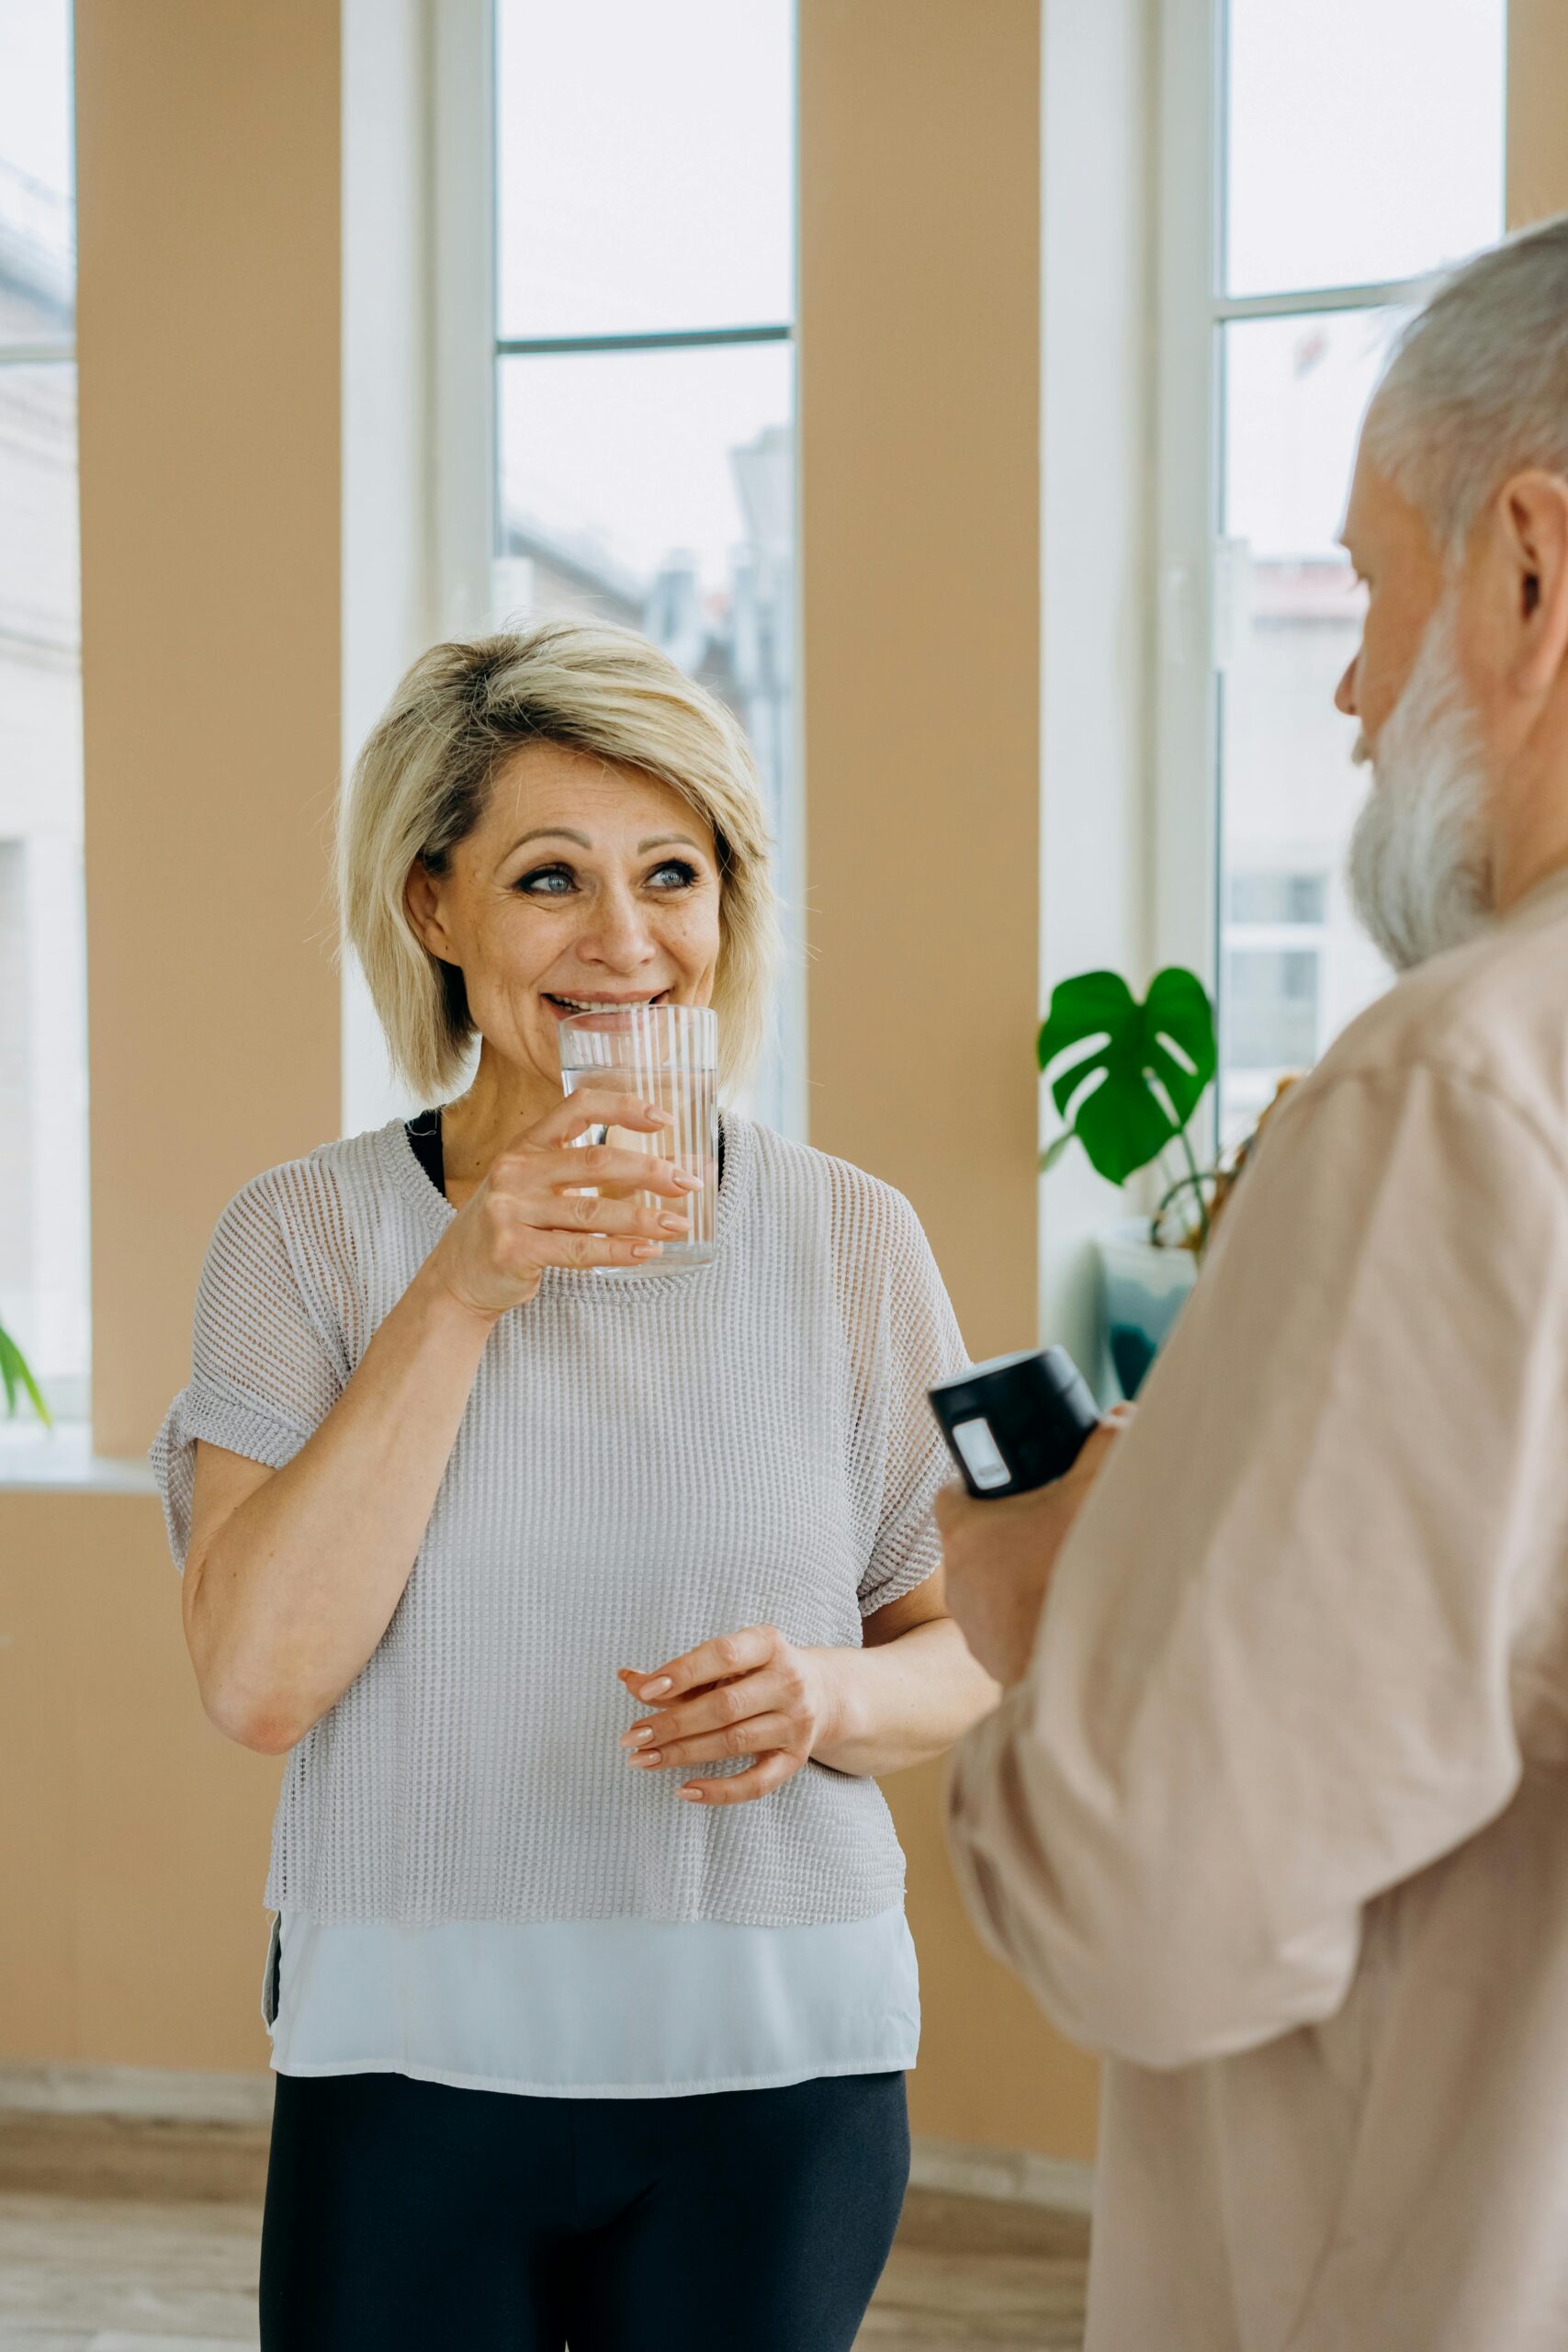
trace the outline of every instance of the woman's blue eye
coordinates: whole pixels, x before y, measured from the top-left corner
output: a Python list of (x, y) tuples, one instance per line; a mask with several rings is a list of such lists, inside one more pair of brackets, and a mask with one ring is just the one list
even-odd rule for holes
[[(566, 895), (577, 887), (577, 876), (570, 865), (558, 864), (531, 870), (518, 878), (513, 887), (520, 893), (539, 897)], [(648, 877), (649, 883), (665, 887), (688, 888), (697, 880), (697, 870), (688, 861), (677, 858), (663, 862), (652, 870)]]

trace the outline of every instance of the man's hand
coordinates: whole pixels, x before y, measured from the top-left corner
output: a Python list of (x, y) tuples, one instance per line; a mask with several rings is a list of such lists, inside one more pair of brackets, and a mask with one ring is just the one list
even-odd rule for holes
[(1021, 1680), (1028, 1669), (1041, 1612), (1056, 1557), (1118, 1435), (1132, 1418), (1132, 1406), (1117, 1406), (1087, 1442), (1069, 1472), (1032, 1493), (981, 1500), (972, 1498), (960, 1481), (947, 1486), (937, 1498), (936, 1515), (942, 1544), (948, 1604), (976, 1660), (1006, 1688)]

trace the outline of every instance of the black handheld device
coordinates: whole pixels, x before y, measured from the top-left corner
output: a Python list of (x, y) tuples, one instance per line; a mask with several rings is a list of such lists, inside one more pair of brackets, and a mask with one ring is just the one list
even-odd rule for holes
[(970, 1494), (984, 1498), (1033, 1490), (1066, 1473), (1100, 1418), (1092, 1392), (1066, 1350), (1055, 1345), (1043, 1351), (1027, 1351), (990, 1360), (930, 1390), (931, 1402)]

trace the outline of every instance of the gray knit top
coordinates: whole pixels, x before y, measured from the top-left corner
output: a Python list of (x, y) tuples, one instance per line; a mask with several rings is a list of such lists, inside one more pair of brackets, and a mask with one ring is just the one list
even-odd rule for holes
[[(781, 1926), (869, 1917), (900, 1899), (904, 1859), (875, 1782), (810, 1764), (765, 1799), (728, 1809), (682, 1803), (672, 1776), (628, 1771), (616, 1736), (636, 1716), (615, 1669), (650, 1667), (722, 1632), (772, 1623), (800, 1645), (858, 1645), (862, 1618), (921, 1583), (939, 1560), (931, 1508), (946, 1464), (924, 1391), (965, 1361), (953, 1316), (919, 1221), (903, 1197), (854, 1168), (728, 1114), (713, 1265), (619, 1279), (547, 1269), (537, 1295), (492, 1329), (409, 1583), (378, 1647), (353, 1684), (290, 1753), (275, 1824), (266, 1902), (328, 1922), (638, 1917)], [(244, 1187), (220, 1218), (199, 1280), (191, 1374), (152, 1449), (176, 1561), (184, 1565), (197, 1439), (281, 1468), (311, 1436), (452, 1216), (395, 1122), (268, 1171)]]

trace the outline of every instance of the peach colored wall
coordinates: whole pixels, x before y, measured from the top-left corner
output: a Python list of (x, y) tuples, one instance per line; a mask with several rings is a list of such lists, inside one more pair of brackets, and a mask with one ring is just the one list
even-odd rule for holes
[(1508, 0), (1507, 220), (1513, 229), (1568, 209), (1568, 8), (1562, 0)]
[(337, 1), (77, 0), (76, 19), (84, 677), (91, 1105), (95, 1424), (101, 1452), (140, 1452), (188, 1359), (190, 1300), (204, 1243), (222, 1202), (248, 1175), (337, 1131), (340, 1019), (324, 886), (324, 834), (339, 767), (339, 94)]
[(228, 1744), (209, 1726), (197, 1698), (180, 1627), (178, 1592), (156, 1500), (143, 1496), (0, 1492), (0, 1855), (5, 1855), (6, 1895), (0, 1945), (0, 2058), (230, 2070), (264, 2067), (267, 2052), (258, 2007), (267, 1920), (260, 1902), (279, 1765)]
[[(96, 1437), (102, 1453), (139, 1454), (188, 1365), (191, 1301), (203, 1248), (222, 1202), (250, 1174), (338, 1130), (340, 1001), (330, 953), (325, 830), (339, 769), (339, 75), (337, 1), (76, 0), (79, 324)], [(0, 1485), (0, 1790), (7, 1879), (0, 1961), (0, 2053), (225, 2069), (265, 2063), (257, 2009), (266, 1833), (278, 1768), (226, 1745), (205, 1724), (192, 1685), (158, 1503), (151, 1496), (9, 1493)]]
[[(1032, 1059), (1039, 972), (1040, 14), (1036, 0), (955, 8), (949, 0), (800, 0), (800, 419), (809, 984), (808, 1093), (811, 1138), (899, 1184), (919, 1210), (976, 1354), (1029, 1343), (1036, 1316), (1036, 1086)], [(1092, 2146), (1095, 2069), (1052, 2033), (1015, 1981), (984, 1954), (964, 1917), (941, 1840), (941, 1768), (897, 1776), (886, 1787), (910, 1860), (910, 1912), (922, 1964), (927, 2032), (912, 2097), (918, 2130), (1076, 2156)]]

